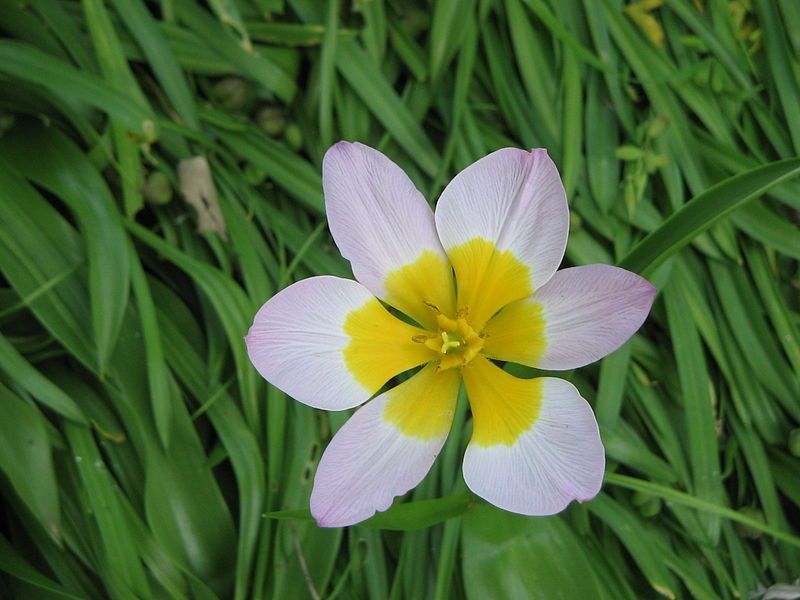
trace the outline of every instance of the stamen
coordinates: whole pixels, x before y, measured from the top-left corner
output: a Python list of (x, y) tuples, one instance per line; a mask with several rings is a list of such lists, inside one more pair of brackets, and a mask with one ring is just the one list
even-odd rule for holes
[(428, 302), (424, 303), (432, 310), (436, 312), (436, 320), (438, 327), (438, 333), (420, 334), (415, 335), (411, 338), (413, 342), (423, 344), (439, 356), (438, 371), (465, 366), (480, 353), (487, 335), (482, 332), (476, 332), (465, 318), (468, 313), (467, 307), (460, 308), (455, 318), (451, 318), (442, 313), (434, 304)]
[(453, 333), (458, 331), (458, 322), (454, 320), (449, 318), (442, 314), (437, 315), (437, 323), (440, 329), (445, 332), (449, 332)]
[(436, 313), (437, 315), (441, 313), (440, 309), (435, 305), (434, 304), (427, 301), (424, 301), (425, 305)]
[(457, 326), (459, 332), (463, 338), (467, 338), (472, 337), (476, 335), (472, 328), (463, 317), (459, 317), (457, 321)]
[(456, 318), (451, 318), (441, 313), (437, 314), (437, 323), (439, 330), (438, 336), (430, 338), (425, 342), (426, 346), (436, 351), (440, 355), (438, 370), (445, 370), (450, 368), (461, 367), (469, 363), (482, 350), (484, 338), (473, 329), (464, 316), (468, 312), (465, 308), (460, 310)]

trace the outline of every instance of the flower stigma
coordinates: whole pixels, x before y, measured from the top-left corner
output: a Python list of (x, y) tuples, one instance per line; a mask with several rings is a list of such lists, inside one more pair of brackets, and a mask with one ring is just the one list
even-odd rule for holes
[(485, 334), (476, 332), (466, 319), (468, 312), (466, 308), (459, 311), (454, 319), (442, 314), (436, 306), (429, 305), (431, 309), (437, 312), (437, 318), (438, 334), (417, 335), (412, 338), (414, 342), (422, 343), (430, 349), (439, 354), (439, 361), (438, 370), (443, 370), (465, 366), (480, 352), (484, 344)]

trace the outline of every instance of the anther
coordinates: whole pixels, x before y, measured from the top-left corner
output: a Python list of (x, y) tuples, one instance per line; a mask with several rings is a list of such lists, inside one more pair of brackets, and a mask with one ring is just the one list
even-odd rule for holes
[(423, 303), (429, 308), (435, 312), (437, 314), (441, 314), (441, 312), (439, 308), (435, 305), (434, 304), (427, 301)]

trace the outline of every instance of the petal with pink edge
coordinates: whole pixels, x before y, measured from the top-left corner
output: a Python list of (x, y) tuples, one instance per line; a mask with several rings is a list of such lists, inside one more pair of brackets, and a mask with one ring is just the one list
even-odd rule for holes
[(424, 198), (401, 168), (380, 152), (360, 143), (340, 142), (329, 149), (323, 160), (323, 183), (327, 216), (331, 232), (342, 255), (351, 262), (354, 276), (378, 297), (422, 323), (435, 326), (435, 314), (428, 305), (433, 305), (452, 315), (454, 300), (452, 271), (437, 234), (432, 210)]
[(396, 318), (363, 286), (355, 281), (329, 276), (319, 276), (300, 281), (277, 293), (259, 310), (245, 340), (251, 362), (265, 379), (299, 401), (312, 407), (333, 410), (342, 410), (362, 404), (394, 376), (435, 358), (436, 353), (411, 339), (425, 332)]
[(457, 370), (438, 371), (434, 365), (428, 365), (402, 384), (374, 399), (357, 411), (336, 434), (324, 453), (317, 470), (310, 502), (312, 514), (321, 527), (334, 527), (352, 525), (390, 507), (395, 497), (404, 494), (418, 484), (429, 471), (447, 437), (452, 421), (460, 379)]
[(629, 271), (608, 265), (596, 264), (565, 269), (557, 272), (546, 284), (530, 297), (510, 304), (497, 314), (487, 325), (484, 331), (487, 335), (483, 352), (495, 359), (515, 362), (547, 370), (566, 370), (580, 367), (600, 359), (617, 349), (639, 329), (650, 311), (657, 290), (645, 279)]
[[(493, 365), (489, 365), (496, 371), (481, 383), (469, 374), (469, 366), (464, 369), (465, 382), (473, 411), (473, 436), (466, 450), (463, 467), (465, 482), (474, 493), (502, 509), (526, 515), (548, 515), (560, 512), (573, 500), (585, 501), (594, 497), (600, 490), (605, 464), (604, 450), (592, 410), (573, 385), (561, 379), (553, 378), (507, 381), (512, 376)], [(486, 360), (481, 369), (488, 369)], [(472, 375), (482, 375), (480, 370)]]
[(480, 327), (496, 312), (508, 303), (526, 297), (548, 281), (560, 264), (566, 247), (569, 221), (569, 213), (565, 192), (555, 165), (543, 148), (529, 152), (512, 148), (506, 148), (494, 152), (476, 162), (457, 175), (444, 190), (437, 206), (435, 218), (439, 236), (455, 270), (458, 292), (458, 309), (467, 313), (474, 327)]

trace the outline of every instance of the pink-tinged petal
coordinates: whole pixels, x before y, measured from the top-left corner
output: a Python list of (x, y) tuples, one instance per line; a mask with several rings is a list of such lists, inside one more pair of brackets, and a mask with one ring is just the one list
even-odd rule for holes
[[(539, 378), (526, 381), (530, 389), (529, 402), (538, 402), (537, 414), (528, 428), (520, 433), (513, 442), (487, 444), (485, 435), (476, 442), (476, 435), (485, 423), (476, 418), (474, 422), (475, 433), (466, 451), (463, 468), (465, 481), (472, 491), (494, 505), (512, 512), (528, 515), (548, 515), (560, 512), (573, 500), (586, 501), (596, 496), (601, 487), (605, 465), (604, 450), (592, 410), (573, 385), (558, 378)], [(470, 382), (465, 373), (468, 393), (472, 393)]]
[(338, 527), (358, 523), (390, 507), (395, 497), (404, 494), (414, 487), (425, 477), (439, 453), (451, 426), (460, 379), (457, 370), (437, 371), (435, 365), (429, 365), (395, 388), (379, 396), (358, 410), (336, 434), (324, 453), (317, 470), (310, 502), (312, 514), (321, 527)]
[(528, 152), (510, 147), (492, 153), (476, 162), (457, 175), (445, 189), (438, 203), (435, 218), (439, 236), (455, 270), (458, 289), (458, 308), (468, 307), (474, 325), (479, 326), (506, 304), (525, 297), (546, 283), (557, 269), (563, 257), (568, 235), (569, 213), (565, 192), (556, 167), (543, 148)]
[(657, 291), (646, 279), (623, 269), (603, 264), (596, 264), (565, 269), (558, 272), (532, 296), (507, 306), (488, 323), (485, 332), (489, 334), (483, 351), (493, 358), (515, 362), (547, 370), (566, 370), (580, 367), (600, 359), (617, 349), (637, 331), (647, 317)]
[(299, 281), (275, 295), (259, 310), (245, 340), (251, 362), (265, 379), (299, 401), (312, 407), (333, 410), (342, 410), (362, 404), (395, 375), (431, 360), (436, 355), (423, 344), (414, 342), (412, 338), (425, 332), (401, 321), (389, 313), (365, 287), (355, 281), (329, 276), (322, 276)]
[(428, 324), (434, 323), (435, 315), (425, 303), (430, 303), (445, 311), (452, 311), (454, 292), (451, 269), (437, 234), (432, 210), (424, 198), (401, 168), (380, 152), (360, 143), (340, 142), (328, 149), (323, 162), (323, 183), (327, 216), (331, 232), (342, 255), (351, 262), (354, 276), (378, 297), (421, 322)]

